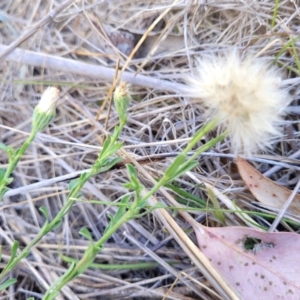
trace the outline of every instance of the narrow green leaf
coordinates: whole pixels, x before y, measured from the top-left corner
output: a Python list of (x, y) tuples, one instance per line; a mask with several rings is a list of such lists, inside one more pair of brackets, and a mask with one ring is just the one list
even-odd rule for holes
[(19, 246), (19, 242), (15, 240), (12, 246), (11, 251), (11, 256), (8, 262), (5, 267), (2, 271), (3, 273), (3, 271), (8, 269), (12, 266), (17, 255), (17, 253)]
[(88, 240), (92, 243), (93, 243), (93, 240), (91, 234), (87, 228), (82, 228), (79, 232), (79, 234), (86, 238)]
[(164, 176), (168, 178), (173, 178), (175, 174), (176, 174), (178, 169), (181, 167), (184, 162), (186, 158), (186, 156), (182, 154), (179, 154), (175, 159), (172, 164), (166, 171)]
[(118, 151), (118, 150), (122, 148), (123, 144), (120, 142), (115, 142), (115, 144), (110, 148), (111, 154), (113, 154)]
[(10, 178), (7, 178), (6, 183), (8, 185), (12, 183), (13, 182), (13, 178), (12, 177), (8, 177)]
[(222, 133), (216, 137), (211, 139), (206, 143), (196, 150), (194, 154), (191, 156), (194, 158), (200, 156), (203, 152), (208, 150), (215, 146), (218, 142), (222, 141), (228, 134), (228, 130), (226, 130), (226, 131)]
[(179, 177), (187, 172), (191, 170), (199, 164), (198, 161), (194, 161), (196, 160), (188, 162), (187, 162), (181, 166), (178, 170), (175, 171), (177, 172), (172, 175), (174, 176), (169, 178), (171, 179), (169, 181)]
[(4, 145), (6, 144), (0, 143), (0, 150), (2, 150), (6, 152), (8, 148), (8, 146)]
[(300, 63), (297, 50), (295, 46), (295, 41), (296, 43), (297, 38), (293, 39), (293, 38), (290, 39), (291, 41), (292, 50), (295, 62), (298, 69), (298, 74), (300, 71)]
[(215, 118), (207, 123), (200, 129), (196, 132), (186, 147), (183, 152), (184, 156), (186, 154), (193, 149), (201, 139), (202, 138), (208, 133), (215, 128), (219, 121), (218, 118)]
[(199, 163), (197, 160), (191, 160), (193, 161), (186, 162), (180, 170), (180, 172), (178, 172), (177, 176), (179, 177), (181, 175), (191, 170), (196, 167)]
[(8, 153), (10, 157), (15, 155), (15, 151), (12, 147), (8, 146), (4, 145), (6, 144), (0, 143), (0, 150), (1, 150)]
[(111, 143), (111, 136), (108, 135), (102, 146), (102, 149), (99, 154), (98, 158), (99, 160), (103, 157)]
[(126, 212), (126, 211), (128, 207), (126, 204), (128, 204), (129, 201), (131, 196), (130, 195), (127, 195), (123, 196), (120, 202), (122, 205), (118, 207), (118, 209), (115, 215), (112, 217), (111, 218), (109, 225), (107, 226), (103, 235), (105, 235), (105, 234), (109, 229), (115, 225), (117, 221), (123, 217)]
[(3, 191), (0, 191), (0, 201), (4, 195), (9, 189), (10, 188), (5, 187), (1, 190)]
[(162, 203), (159, 202), (155, 204), (156, 205), (151, 206), (149, 210), (151, 211), (155, 209), (166, 208), (166, 206)]
[(212, 190), (213, 189), (207, 188), (208, 195), (212, 202), (215, 209), (214, 213), (217, 219), (224, 225), (225, 225), (225, 218), (224, 213), (223, 213), (219, 203), (215, 195)]
[(62, 223), (62, 220), (60, 220), (56, 222), (56, 225), (55, 223), (51, 229), (52, 230), (54, 230), (60, 227)]
[(94, 246), (94, 248), (97, 253), (101, 251), (100, 250), (104, 249), (103, 248), (103, 246)]
[[(116, 270), (135, 270), (153, 268), (158, 266), (160, 265), (154, 262), (145, 262), (147, 263), (142, 262), (138, 262), (136, 263), (116, 264), (110, 264), (112, 263), (107, 264), (93, 263), (89, 266), (91, 267), (102, 270), (109, 270), (107, 271)], [(65, 256), (61, 256), (62, 260), (68, 263), (74, 262), (78, 263), (78, 260), (70, 257)], [(172, 264), (172, 262), (170, 263), (169, 261), (169, 265), (176, 264), (175, 260)]]
[(5, 176), (6, 170), (2, 168), (0, 168), (0, 182), (2, 182), (2, 181)]
[(13, 148), (9, 147), (9, 150), (8, 148), (7, 152), (9, 156), (9, 161), (12, 161), (14, 158), (16, 154), (16, 152)]
[[(136, 170), (133, 165), (129, 164), (126, 164), (126, 167), (129, 175), (130, 181), (131, 182), (127, 185), (127, 189), (128, 188), (132, 190), (139, 191), (143, 188), (139, 180), (138, 179), (137, 175)], [(124, 186), (126, 187), (126, 183)]]
[(99, 161), (99, 162), (106, 158), (107, 158), (113, 155), (122, 147), (122, 143), (120, 142), (113, 142), (115, 143), (111, 143), (108, 148), (107, 148), (105, 153), (102, 154), (103, 151), (101, 151), (101, 155), (98, 157), (97, 161)]
[(100, 166), (99, 169), (98, 173), (106, 172), (106, 171), (110, 170), (113, 166), (122, 161), (122, 158), (118, 157), (117, 157), (113, 159), (108, 159), (105, 163), (105, 165)]
[(136, 170), (132, 164), (126, 164), (126, 168), (130, 178), (136, 178), (137, 176)]
[(145, 201), (139, 201), (135, 211), (136, 214), (138, 214), (140, 210), (146, 206), (147, 206), (148, 203), (146, 199)]
[(272, 19), (271, 23), (271, 27), (272, 29), (275, 25), (276, 20), (278, 12), (279, 4), (280, 0), (275, 0), (275, 5)]
[(78, 179), (80, 180), (78, 181), (82, 181), (85, 182), (89, 179), (91, 175), (90, 172), (84, 172), (86, 173), (82, 173)]
[[(136, 209), (134, 214), (134, 218), (140, 218), (150, 213), (154, 210), (157, 209), (166, 208), (166, 206), (164, 204), (160, 203), (156, 203), (155, 205), (151, 206), (151, 207), (146, 209), (144, 212), (140, 213), (138, 212), (140, 212), (140, 208), (144, 208), (141, 205)], [(147, 201), (144, 206), (145, 207), (147, 203)]]
[[(205, 201), (202, 199), (197, 197), (190, 193), (183, 190), (184, 189), (179, 188), (172, 183), (173, 184), (167, 183), (169, 184), (165, 184), (165, 188), (166, 187), (170, 189), (181, 197), (178, 199), (177, 197), (176, 200), (180, 203), (184, 203), (182, 204), (188, 205), (188, 201), (190, 203), (189, 205), (193, 202), (198, 204), (202, 207), (206, 207), (207, 205), (206, 201)], [(198, 205), (197, 206), (193, 205), (192, 207), (197, 207)], [(184, 202), (182, 201), (183, 199), (184, 201)]]
[(39, 210), (43, 215), (45, 218), (47, 223), (48, 223), (49, 217), (49, 215), (46, 207), (44, 206), (43, 206), (39, 208)]
[(132, 182), (128, 182), (124, 184), (123, 183), (123, 187), (129, 190), (134, 191), (135, 190), (135, 186)]
[[(107, 216), (110, 221), (111, 222), (113, 218), (113, 215), (109, 213), (107, 213)], [(109, 225), (108, 224), (108, 226), (109, 226)]]
[(82, 178), (77, 178), (71, 181), (70, 182), (68, 186), (69, 191), (70, 190), (73, 190), (79, 183), (81, 179)]
[(0, 291), (2, 291), (6, 289), (10, 286), (16, 283), (18, 281), (14, 278), (12, 278), (8, 280), (7, 281), (0, 285)]
[(296, 42), (298, 39), (299, 41), (300, 35), (297, 35), (294, 39), (290, 39), (284, 46), (280, 48), (280, 50), (276, 56), (275, 57), (273, 61), (276, 62), (277, 62), (278, 58), (285, 52), (289, 49), (288, 48), (292, 46), (294, 42)]
[(13, 243), (11, 251), (11, 257), (9, 261), (9, 262), (13, 260), (17, 255), (17, 253), (19, 246), (19, 242), (15, 240)]
[(51, 300), (55, 299), (59, 296), (59, 292), (57, 291), (51, 291), (50, 293), (45, 295), (43, 299), (44, 300)]
[[(59, 282), (55, 282), (58, 284), (61, 282), (65, 283), (65, 284), (69, 282), (75, 278), (77, 277), (77, 273), (75, 270), (76, 264), (73, 262), (72, 261), (68, 269), (64, 274), (64, 275), (59, 278)], [(54, 299), (58, 296), (59, 292), (59, 291), (56, 290), (51, 288), (48, 291), (52, 291), (48, 294), (49, 293), (45, 294), (50, 298), (44, 298), (47, 299)], [(55, 295), (56, 292), (56, 297)], [(50, 296), (52, 297), (49, 297)]]
[(113, 139), (116, 140), (119, 138), (121, 131), (122, 128), (119, 126), (115, 126), (113, 135)]

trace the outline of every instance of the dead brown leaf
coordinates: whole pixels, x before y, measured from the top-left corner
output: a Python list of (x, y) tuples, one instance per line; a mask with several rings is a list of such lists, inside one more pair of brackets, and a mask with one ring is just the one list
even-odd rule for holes
[[(240, 157), (238, 157), (237, 162), (238, 169), (241, 176), (251, 192), (257, 200), (265, 205), (276, 208), (281, 209), (286, 201), (289, 197), (292, 192), (284, 187), (277, 184), (264, 176), (251, 166), (247, 161)], [(300, 214), (300, 196), (298, 193), (291, 204), (287, 210), (295, 214)]]

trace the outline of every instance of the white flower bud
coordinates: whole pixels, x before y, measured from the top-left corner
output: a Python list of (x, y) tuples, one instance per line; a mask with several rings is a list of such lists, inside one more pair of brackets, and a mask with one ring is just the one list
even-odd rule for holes
[(38, 104), (37, 109), (39, 109), (39, 111), (48, 114), (55, 114), (56, 107), (60, 94), (60, 90), (55, 87), (48, 87), (43, 93), (39, 103)]
[(120, 120), (123, 125), (126, 123), (127, 117), (127, 112), (126, 112), (130, 102), (129, 84), (126, 83), (122, 81), (116, 88), (114, 92), (114, 101), (115, 107), (119, 116)]
[(60, 91), (55, 87), (48, 87), (43, 94), (40, 101), (36, 107), (34, 111), (32, 125), (33, 130), (36, 132), (43, 130), (52, 120), (55, 116), (55, 113), (58, 100), (60, 95)]

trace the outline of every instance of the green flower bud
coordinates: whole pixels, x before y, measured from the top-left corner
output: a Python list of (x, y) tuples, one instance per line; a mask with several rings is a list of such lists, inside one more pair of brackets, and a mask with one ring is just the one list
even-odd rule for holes
[(120, 82), (120, 83), (116, 88), (114, 94), (114, 101), (115, 107), (119, 116), (120, 122), (123, 126), (126, 123), (127, 119), (127, 112), (126, 112), (130, 102), (130, 96), (128, 88), (129, 86), (128, 84), (124, 82)]
[(56, 108), (58, 100), (60, 95), (60, 91), (55, 87), (48, 87), (44, 92), (39, 103), (38, 104), (35, 108), (33, 116), (32, 125), (33, 130), (36, 132), (43, 130), (52, 120), (55, 116)]

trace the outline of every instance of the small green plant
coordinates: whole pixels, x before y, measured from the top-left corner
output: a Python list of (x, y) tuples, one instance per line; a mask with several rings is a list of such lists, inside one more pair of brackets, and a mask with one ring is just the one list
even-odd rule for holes
[[(189, 143), (185, 150), (178, 156), (167, 170), (164, 175), (149, 192), (143, 195), (142, 192), (144, 189), (137, 176), (136, 171), (132, 165), (128, 164), (126, 165), (128, 176), (130, 181), (124, 185), (129, 190), (135, 192), (132, 200), (130, 195), (123, 196), (120, 205), (115, 215), (111, 217), (110, 222), (102, 236), (97, 242), (93, 242), (92, 238), (88, 230), (82, 229), (80, 233), (89, 240), (90, 244), (83, 256), (79, 261), (70, 263), (71, 265), (64, 275), (55, 281), (48, 290), (43, 298), (45, 300), (55, 299), (59, 293), (60, 290), (69, 282), (77, 277), (93, 264), (95, 257), (103, 247), (104, 243), (125, 223), (134, 218), (137, 218), (149, 213), (154, 209), (161, 207), (160, 204), (152, 207), (147, 207), (147, 199), (156, 193), (160, 188), (181, 175), (194, 168), (198, 163), (195, 159), (197, 157), (203, 152), (212, 147), (226, 136), (227, 133), (221, 134), (217, 138), (211, 139), (208, 143), (197, 149), (191, 157), (188, 157), (188, 152), (195, 147), (199, 140), (216, 126), (218, 120), (213, 120), (198, 131)], [(120, 116), (120, 123), (125, 120), (124, 116)], [(70, 201), (75, 201), (77, 200), (71, 197)], [(141, 213), (141, 209), (143, 209), (143, 213)]]
[[(49, 222), (48, 213), (45, 207), (41, 207), (40, 210), (43, 214), (46, 220), (45, 224), (35, 238), (21, 251), (19, 251), (19, 245), (16, 240), (11, 249), (11, 256), (8, 262), (0, 274), (0, 281), (2, 281), (11, 270), (24, 258), (30, 253), (31, 248), (37, 244), (47, 233), (59, 227), (65, 215), (69, 212), (73, 205), (76, 197), (80, 196), (80, 191), (86, 182), (93, 176), (97, 174), (108, 170), (122, 159), (118, 157), (113, 157), (122, 146), (118, 139), (123, 127), (126, 123), (127, 115), (126, 110), (129, 103), (128, 96), (125, 92), (126, 85), (120, 85), (116, 90), (114, 99), (116, 104), (125, 100), (119, 107), (118, 113), (120, 114), (120, 126), (116, 126), (112, 136), (108, 136), (103, 145), (103, 147), (96, 161), (88, 173), (83, 173), (79, 178), (72, 181), (69, 185), (69, 193), (65, 203), (59, 212), (52, 221)], [(19, 150), (15, 151), (10, 147), (4, 146), (1, 147), (9, 153), (9, 165), (7, 170), (2, 171), (0, 190), (2, 196), (7, 190), (7, 185), (12, 181), (9, 177), (15, 168), (21, 156), (26, 150), (38, 132), (44, 129), (51, 121), (55, 115), (55, 109), (59, 94), (57, 88), (49, 88), (43, 95), (41, 100), (34, 112), (32, 124), (32, 130), (29, 137)], [(6, 288), (16, 281), (10, 279), (0, 285), (0, 290)], [(81, 234), (88, 235), (84, 229)]]
[(54, 87), (49, 87), (43, 94), (39, 103), (36, 107), (34, 111), (32, 122), (32, 129), (27, 140), (23, 144), (20, 149), (14, 150), (13, 148), (0, 143), (0, 150), (7, 152), (9, 158), (9, 162), (7, 170), (0, 168), (0, 201), (2, 201), (3, 196), (8, 189), (7, 187), (12, 181), (11, 175), (18, 163), (21, 157), (25, 152), (36, 136), (39, 131), (41, 131), (51, 122), (55, 115), (55, 111), (58, 99), (60, 94), (58, 89)]
[[(89, 241), (89, 245), (80, 260), (69, 260), (71, 264), (68, 270), (50, 286), (43, 298), (45, 300), (55, 299), (63, 287), (93, 265), (94, 259), (104, 246), (105, 242), (125, 223), (134, 218), (138, 218), (162, 206), (160, 203), (155, 206), (148, 206), (147, 201), (153, 195), (162, 187), (168, 185), (180, 176), (194, 168), (198, 163), (197, 159), (203, 152), (208, 150), (230, 134), (233, 149), (236, 154), (243, 152), (250, 155), (256, 148), (263, 149), (269, 146), (269, 137), (278, 136), (279, 132), (274, 124), (281, 120), (283, 107), (287, 104), (287, 92), (278, 87), (278, 78), (261, 63), (254, 64), (248, 59), (242, 61), (235, 52), (224, 59), (216, 56), (211, 60), (203, 61), (196, 77), (189, 80), (192, 94), (202, 99), (209, 121), (199, 130), (195, 134), (186, 147), (174, 160), (163, 175), (149, 191), (145, 191), (144, 187), (139, 180), (135, 169), (131, 164), (126, 165), (129, 181), (124, 185), (131, 193), (122, 197), (116, 213), (110, 217), (110, 222), (99, 241), (94, 242), (88, 230), (84, 228), (79, 232)], [(11, 249), (11, 257), (0, 274), (0, 291), (17, 282), (13, 279), (5, 280), (10, 271), (24, 258), (29, 254), (31, 250), (46, 234), (60, 226), (64, 217), (68, 214), (74, 204), (81, 196), (80, 192), (84, 185), (91, 177), (108, 170), (123, 159), (116, 155), (123, 145), (119, 141), (120, 135), (127, 121), (127, 110), (130, 98), (127, 84), (121, 82), (117, 87), (114, 93), (114, 104), (119, 117), (119, 126), (115, 127), (112, 136), (108, 135), (95, 162), (89, 171), (83, 174), (77, 179), (70, 182), (68, 198), (57, 215), (50, 221), (45, 207), (39, 208), (46, 220), (44, 225), (34, 239), (21, 251), (16, 240)], [(0, 170), (0, 193), (1, 199), (7, 190), (7, 185), (12, 181), (10, 177), (20, 158), (33, 140), (37, 133), (45, 128), (55, 115), (55, 108), (59, 94), (52, 89), (53, 94), (47, 90), (48, 100), (43, 96), (33, 115), (32, 130), (27, 140), (17, 152), (13, 148), (1, 144), (0, 148), (8, 153), (9, 163), (7, 170)], [(223, 133), (211, 139), (200, 147), (198, 145), (199, 141), (217, 126), (221, 126)], [(215, 215), (223, 222), (224, 217), (212, 192), (211, 197), (216, 210), (220, 212)], [(258, 92), (244, 84), (251, 79), (262, 89)], [(192, 150), (193, 154), (188, 156)]]
[[(184, 151), (178, 156), (167, 170), (164, 175), (150, 191), (144, 195), (141, 193), (144, 188), (138, 179), (136, 172), (133, 166), (129, 164), (126, 166), (128, 173), (129, 181), (124, 187), (133, 192), (134, 196), (127, 195), (122, 198), (120, 205), (115, 215), (110, 217), (111, 219), (101, 239), (94, 242), (88, 231), (84, 227), (80, 233), (91, 242), (81, 260), (72, 263), (67, 272), (53, 284), (46, 293), (43, 299), (55, 299), (62, 287), (81, 274), (92, 265), (96, 256), (102, 248), (104, 243), (125, 223), (134, 218), (140, 217), (161, 206), (147, 207), (147, 199), (158, 191), (159, 188), (172, 181), (181, 175), (195, 167), (198, 163), (195, 159), (204, 151), (210, 148), (225, 137), (226, 133), (219, 136), (201, 147), (189, 158), (187, 153), (196, 146), (199, 140), (216, 126), (218, 120), (213, 120), (196, 133)], [(117, 152), (122, 146), (118, 139), (125, 124), (127, 119), (127, 115), (126, 111), (129, 104), (129, 93), (125, 84), (121, 83), (116, 89), (114, 96), (114, 101), (116, 109), (119, 115), (120, 125), (115, 127), (113, 135), (107, 137), (99, 154), (97, 159), (92, 167), (87, 173), (83, 173), (79, 178), (72, 181), (69, 185), (69, 193), (66, 202), (52, 221), (49, 221), (48, 213), (45, 207), (39, 208), (46, 220), (44, 225), (34, 239), (21, 251), (19, 251), (19, 243), (15, 241), (11, 250), (11, 256), (5, 267), (0, 274), (0, 280), (3, 280), (12, 269), (24, 258), (30, 253), (31, 248), (37, 244), (46, 234), (60, 226), (64, 217), (71, 209), (74, 203), (80, 196), (80, 191), (84, 185), (92, 176), (108, 170), (122, 159), (118, 157), (114, 157)], [(34, 114), (33, 127), (34, 137), (39, 130), (44, 129), (54, 116), (53, 111), (51, 115), (47, 115), (47, 120), (41, 118), (40, 110), (36, 109)], [(0, 288), (5, 289), (16, 281), (11, 279), (2, 284)], [(32, 140), (31, 139), (22, 150), (22, 155)], [(18, 160), (14, 159), (12, 164), (16, 166)], [(142, 213), (140, 209), (144, 209)]]

